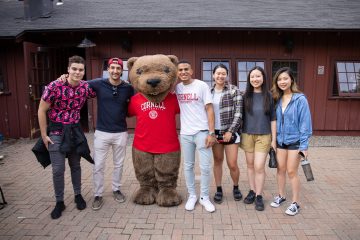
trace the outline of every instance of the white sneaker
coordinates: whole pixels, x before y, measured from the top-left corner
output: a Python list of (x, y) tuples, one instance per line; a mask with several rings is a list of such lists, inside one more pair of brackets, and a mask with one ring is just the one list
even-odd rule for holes
[(281, 197), (279, 194), (279, 196), (275, 196), (274, 199), (274, 201), (270, 203), (271, 207), (278, 208), (282, 203), (286, 201), (286, 198), (285, 197)]
[(190, 195), (185, 206), (185, 208), (187, 211), (191, 211), (194, 210), (197, 200), (197, 199), (196, 195)]
[(199, 203), (203, 206), (204, 206), (206, 211), (210, 212), (210, 213), (215, 211), (215, 207), (211, 202), (209, 199), (209, 197), (201, 197), (199, 201)]
[(288, 209), (284, 212), (288, 215), (294, 216), (295, 215), (299, 212), (300, 208), (300, 206), (295, 202), (294, 202), (287, 208)]

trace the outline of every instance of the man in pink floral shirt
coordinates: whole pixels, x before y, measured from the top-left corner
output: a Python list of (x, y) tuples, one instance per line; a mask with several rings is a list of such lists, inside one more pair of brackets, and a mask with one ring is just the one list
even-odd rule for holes
[[(71, 170), (71, 176), (75, 198), (75, 202), (78, 209), (82, 210), (86, 208), (86, 203), (81, 194), (81, 173), (80, 158), (82, 156), (92, 161), (86, 139), (79, 123), (80, 117), (80, 111), (87, 99), (96, 96), (95, 92), (89, 87), (88, 83), (82, 80), (85, 73), (85, 62), (83, 58), (78, 56), (69, 57), (68, 71), (69, 75), (65, 84), (60, 80), (55, 80), (48, 85), (43, 94), (39, 105), (38, 116), (42, 140), (49, 153), (52, 166), (53, 180), (56, 201), (56, 205), (51, 214), (52, 219), (60, 218), (65, 207), (64, 200), (64, 184), (65, 158), (68, 158), (68, 163)], [(49, 119), (49, 127), (47, 123), (47, 116)]]

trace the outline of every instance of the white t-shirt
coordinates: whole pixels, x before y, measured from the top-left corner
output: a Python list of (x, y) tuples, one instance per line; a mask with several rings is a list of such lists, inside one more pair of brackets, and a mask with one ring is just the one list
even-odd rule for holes
[(220, 113), (220, 102), (222, 94), (222, 91), (217, 92), (215, 88), (213, 95), (213, 106), (215, 117), (215, 129), (219, 130), (220, 128), (221, 130)]
[(205, 107), (206, 104), (212, 103), (212, 98), (209, 87), (205, 82), (195, 79), (191, 84), (185, 85), (182, 82), (176, 85), (176, 93), (180, 108), (180, 113), (181, 129), (180, 134), (187, 135), (193, 135), (197, 133), (202, 130), (209, 130), (207, 114)]

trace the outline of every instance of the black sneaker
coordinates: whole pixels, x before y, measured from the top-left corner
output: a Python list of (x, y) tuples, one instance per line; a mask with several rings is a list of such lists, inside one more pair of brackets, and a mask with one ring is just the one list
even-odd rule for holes
[(57, 202), (55, 207), (51, 213), (51, 218), (53, 219), (57, 219), (61, 217), (62, 213), (62, 211), (64, 211), (66, 207), (65, 206), (63, 201), (58, 201), (60, 202)]
[(255, 209), (258, 211), (263, 211), (264, 209), (263, 197), (261, 195), (257, 195), (255, 199)]
[(79, 194), (75, 195), (74, 203), (75, 201), (76, 205), (76, 206), (78, 210), (82, 210), (86, 208), (86, 203), (81, 194)]
[(214, 198), (214, 202), (218, 204), (221, 204), (223, 201), (223, 193), (221, 192), (216, 192)]
[(252, 190), (251, 189), (246, 197), (245, 196), (244, 203), (247, 204), (252, 204), (255, 200), (256, 195), (254, 191)]
[(233, 196), (235, 201), (240, 201), (242, 198), (242, 194), (240, 190), (241, 189), (236, 188), (238, 189), (233, 189)]

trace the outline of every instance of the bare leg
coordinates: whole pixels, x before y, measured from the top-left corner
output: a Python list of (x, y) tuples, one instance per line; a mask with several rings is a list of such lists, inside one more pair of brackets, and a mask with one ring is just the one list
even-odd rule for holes
[(297, 202), (299, 201), (300, 181), (298, 174), (298, 169), (300, 161), (300, 158), (298, 154), (298, 150), (288, 150), (287, 163), (287, 171), (292, 189), (292, 202)]
[(278, 160), (277, 175), (278, 191), (281, 197), (285, 196), (285, 190), (286, 178), (287, 160), (288, 151), (284, 149), (281, 149), (277, 148), (277, 162)]
[(254, 162), (255, 176), (255, 189), (256, 195), (262, 195), (263, 187), (264, 187), (265, 175), (265, 164), (267, 153), (259, 152), (255, 152)]
[(237, 163), (238, 151), (238, 144), (232, 144), (228, 145), (225, 145), (225, 151), (227, 163), (228, 166), (230, 171), (230, 175), (233, 181), (233, 185), (236, 186), (238, 186), (240, 173), (239, 168)]
[(255, 177), (254, 160), (255, 154), (252, 152), (245, 152), (246, 159), (247, 165), (247, 169), (248, 181), (250, 186), (250, 190), (256, 191), (255, 190)]

